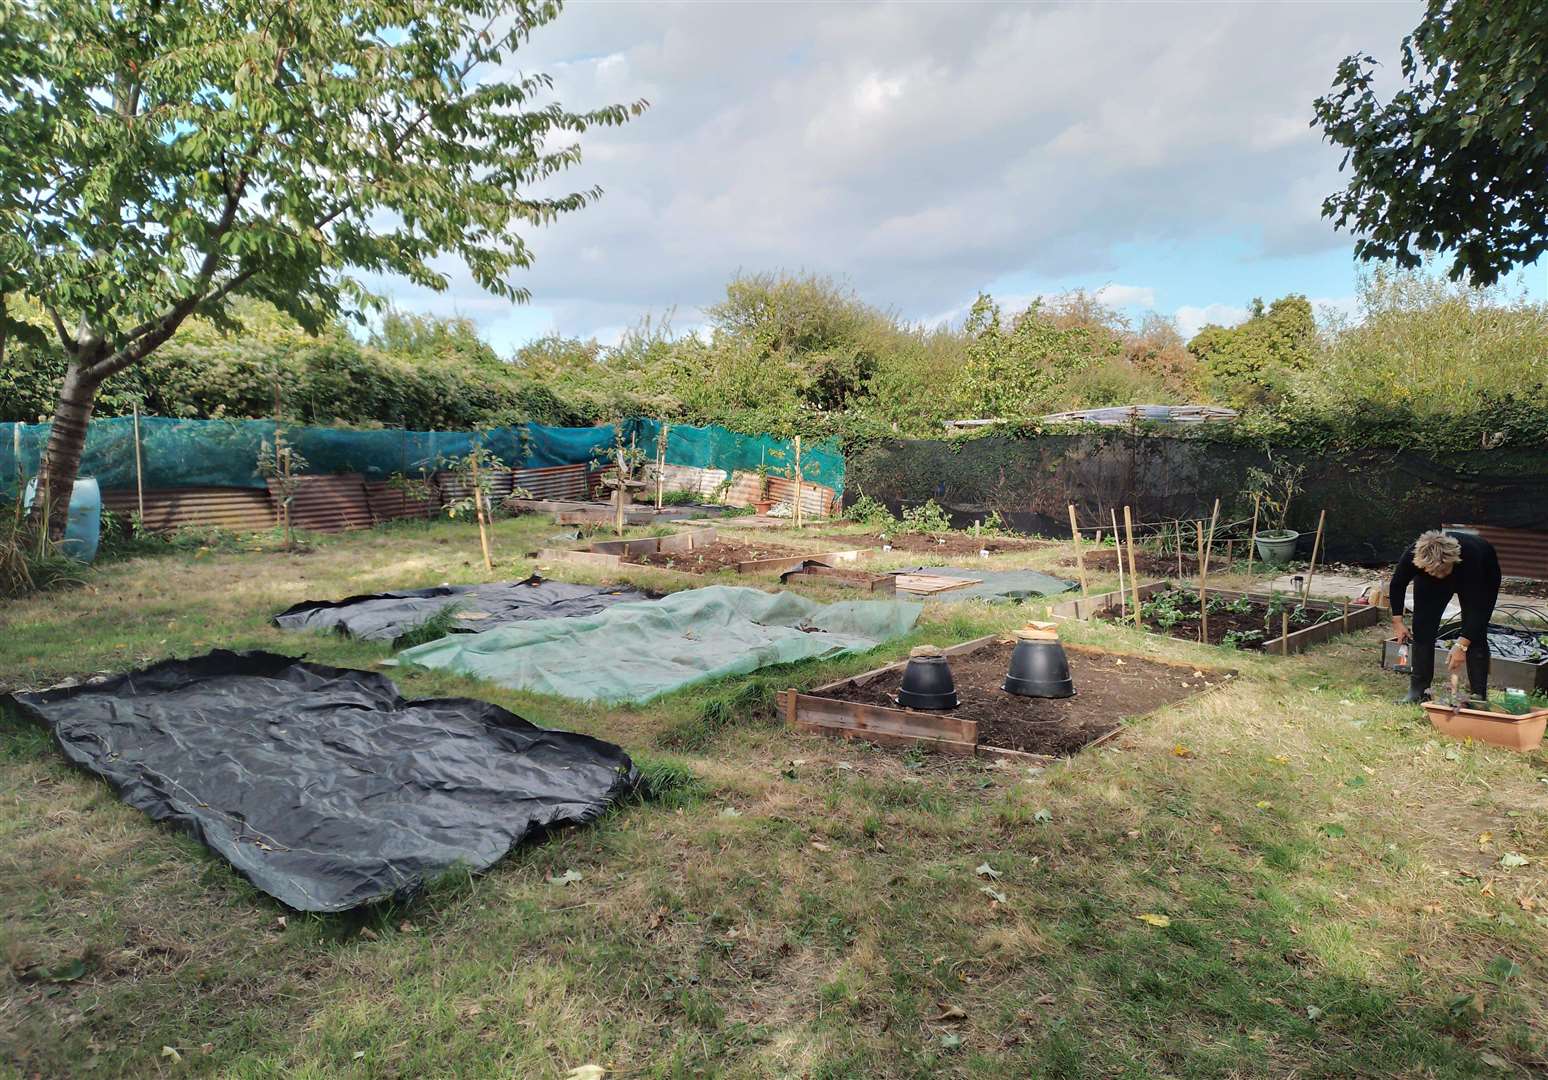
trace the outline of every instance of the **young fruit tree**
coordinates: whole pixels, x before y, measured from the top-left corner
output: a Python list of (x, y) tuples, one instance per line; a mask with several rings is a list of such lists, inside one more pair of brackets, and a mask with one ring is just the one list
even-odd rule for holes
[(1406, 269), (1420, 265), (1428, 252), (1452, 252), (1451, 277), (1489, 286), (1515, 267), (1532, 263), (1548, 250), (1548, 56), (1548, 4), (1538, 0), (1429, 0), (1422, 22), (1402, 41), (1400, 68), (1403, 85), (1385, 102), (1376, 97), (1376, 60), (1364, 54), (1350, 55), (1338, 68), (1331, 92), (1315, 101), (1313, 126), (1320, 126), (1327, 140), (1344, 149), (1350, 184), (1324, 201), (1323, 215), (1357, 233), (1356, 254), (1363, 259), (1390, 259)]
[(226, 305), (238, 294), (268, 300), (312, 330), (341, 313), (357, 316), (375, 300), (354, 274), (399, 275), (424, 288), (446, 288), (445, 263), (459, 260), (483, 289), (516, 303), (528, 297), (509, 277), (532, 259), (517, 229), (544, 224), (599, 197), (599, 188), (552, 194), (546, 182), (581, 159), (575, 138), (593, 126), (622, 124), (646, 109), (643, 100), (572, 113), (553, 100), (552, 81), (543, 74), (512, 74), (515, 51), (561, 11), (559, 0), (10, 0), (0, 16), (0, 336), (27, 328), (4, 314), (4, 296), (24, 294), (41, 304), (68, 361), (40, 470), (38, 506), (51, 506), (52, 532), (62, 529), (97, 389), (109, 376), (132, 367), (170, 339), (192, 314), (230, 323)]

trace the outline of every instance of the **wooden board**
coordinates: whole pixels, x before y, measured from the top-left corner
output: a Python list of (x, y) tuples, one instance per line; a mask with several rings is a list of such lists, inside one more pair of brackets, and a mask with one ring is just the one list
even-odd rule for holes
[(982, 583), (982, 578), (960, 578), (926, 574), (893, 574), (896, 581), (896, 588), (901, 591), (925, 595), (931, 595)]
[(736, 564), (737, 573), (780, 573), (797, 568), (808, 561), (818, 561), (830, 564), (837, 562), (856, 562), (864, 552), (859, 549), (843, 551), (807, 554), (784, 557), (744, 561)]
[(808, 582), (822, 584), (833, 584), (865, 589), (872, 593), (896, 594), (896, 576), (889, 574), (871, 574), (856, 570), (848, 570), (817, 564), (808, 563), (803, 569), (782, 575), (782, 581), (787, 584)]

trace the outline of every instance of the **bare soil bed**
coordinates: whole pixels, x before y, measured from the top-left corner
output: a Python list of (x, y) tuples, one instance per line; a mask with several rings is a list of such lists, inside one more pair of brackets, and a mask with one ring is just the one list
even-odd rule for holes
[(756, 560), (801, 557), (804, 552), (780, 546), (761, 544), (749, 544), (736, 541), (719, 540), (688, 552), (643, 554), (628, 556), (626, 561), (639, 564), (661, 567), (692, 573), (710, 573), (727, 569), (735, 570), (740, 563)]
[(988, 550), (991, 554), (1046, 549), (1051, 542), (1042, 540), (985, 536), (980, 538), (961, 533), (921, 534), (910, 533), (893, 535), (885, 540), (878, 534), (829, 534), (819, 538), (826, 540), (841, 541), (845, 547), (879, 547), (885, 543), (891, 544), (892, 550), (926, 554), (978, 556), (981, 549)]
[[(949, 660), (961, 704), (950, 715), (977, 722), (979, 744), (1038, 754), (1068, 756), (1117, 729), (1122, 718), (1142, 715), (1222, 683), (1227, 675), (1151, 661), (1145, 658), (1067, 649), (1076, 695), (1061, 700), (1016, 696), (1001, 689), (1014, 643), (1000, 642)], [(824, 692), (821, 696), (895, 709), (903, 668), (880, 674), (862, 686), (844, 685)]]
[[(1208, 643), (1261, 652), (1265, 641), (1279, 638), (1283, 627), (1282, 612), (1289, 614), (1289, 630), (1293, 632), (1339, 617), (1338, 613), (1303, 607), (1293, 598), (1285, 598), (1282, 607), (1254, 599), (1229, 600), (1211, 595), (1208, 601)], [(1141, 622), (1146, 630), (1185, 640), (1199, 642), (1200, 620), (1198, 592), (1185, 589), (1172, 589), (1155, 595), (1141, 603)], [(1098, 616), (1113, 621), (1128, 621), (1132, 626), (1132, 609), (1126, 620), (1119, 609), (1114, 608)]]

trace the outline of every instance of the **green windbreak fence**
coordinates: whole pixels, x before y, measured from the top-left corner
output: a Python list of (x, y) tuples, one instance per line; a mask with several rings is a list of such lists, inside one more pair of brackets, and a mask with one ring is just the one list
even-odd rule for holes
[[(794, 460), (794, 447), (790, 441), (766, 436), (746, 436), (718, 426), (701, 427), (673, 424), (668, 429), (666, 460), (671, 464), (723, 469), (729, 471), (755, 471), (761, 463), (767, 464), (771, 476), (789, 476)], [(802, 480), (829, 487), (842, 494), (845, 474), (845, 459), (834, 440), (802, 443)], [(648, 458), (654, 458), (662, 423), (654, 420), (634, 421), (638, 444)]]
[[(306, 460), (309, 474), (359, 473), (374, 480), (435, 470), (481, 443), (511, 467), (541, 467), (596, 462), (614, 442), (614, 427), (563, 428), (531, 424), (472, 432), (426, 432), (397, 429), (362, 430), (284, 426), (284, 439)], [(145, 416), (141, 420), (141, 457), (146, 488), (208, 486), (264, 488), (257, 464), (262, 442), (274, 440), (275, 426), (271, 420), (185, 420)], [(773, 474), (783, 475), (794, 449), (784, 440), (739, 435), (719, 427), (673, 426), (668, 430), (668, 463), (734, 470), (754, 470), (763, 459)], [(135, 487), (135, 458), (132, 417), (92, 420), (79, 475), (95, 477), (103, 489)], [(15, 497), (19, 465), (29, 476), (36, 473), (50, 426), (0, 423), (0, 492)], [(804, 479), (842, 490), (844, 459), (832, 446), (803, 448)], [(654, 420), (626, 421), (625, 434), (652, 461), (660, 428)]]

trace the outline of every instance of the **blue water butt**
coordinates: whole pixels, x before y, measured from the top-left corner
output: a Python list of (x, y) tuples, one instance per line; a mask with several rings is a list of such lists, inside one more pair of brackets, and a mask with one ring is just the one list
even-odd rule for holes
[[(75, 482), (68, 513), (65, 535), (57, 547), (60, 553), (84, 563), (91, 563), (95, 559), (99, 545), (101, 525), (101, 495), (97, 480), (93, 477), (79, 477)], [(31, 508), (36, 487), (36, 479), (29, 481), (25, 495), (25, 506)]]

